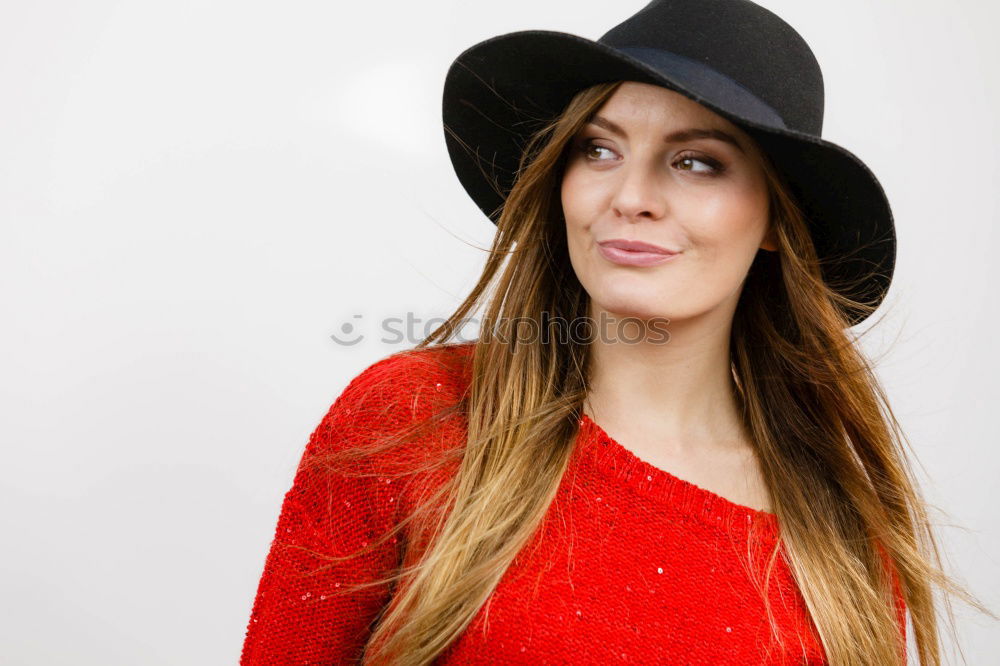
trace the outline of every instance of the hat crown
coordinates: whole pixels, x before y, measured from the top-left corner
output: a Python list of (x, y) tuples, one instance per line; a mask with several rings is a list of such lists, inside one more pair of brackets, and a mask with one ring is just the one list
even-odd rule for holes
[(617, 49), (654, 49), (667, 52), (704, 65), (729, 78), (774, 109), (788, 128), (817, 136), (821, 135), (824, 110), (824, 87), (822, 73), (817, 59), (803, 37), (785, 21), (767, 9), (749, 0), (652, 0), (642, 9), (604, 34), (597, 41)]

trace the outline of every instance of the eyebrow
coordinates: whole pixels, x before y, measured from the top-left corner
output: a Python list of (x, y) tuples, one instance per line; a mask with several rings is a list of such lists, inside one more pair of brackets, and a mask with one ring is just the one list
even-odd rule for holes
[[(728, 132), (715, 128), (687, 128), (672, 132), (663, 138), (666, 143), (680, 142), (697, 139), (716, 139), (731, 144), (742, 152), (746, 152), (740, 142)], [(617, 124), (602, 116), (595, 116), (587, 123), (601, 127), (626, 138), (628, 134)]]

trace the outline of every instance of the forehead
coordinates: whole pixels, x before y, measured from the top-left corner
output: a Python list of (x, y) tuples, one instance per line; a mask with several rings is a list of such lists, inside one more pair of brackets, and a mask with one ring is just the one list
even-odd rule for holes
[(654, 123), (658, 126), (688, 123), (696, 123), (700, 126), (724, 129), (743, 137), (743, 133), (739, 128), (722, 116), (682, 94), (660, 86), (632, 81), (625, 81), (615, 92), (598, 110), (599, 114), (606, 117), (612, 116), (622, 124), (628, 123), (633, 124)]
[(731, 137), (738, 144), (742, 154), (756, 162), (760, 161), (761, 153), (756, 142), (741, 128), (722, 116), (682, 94), (660, 86), (631, 81), (626, 81), (619, 86), (614, 93), (593, 115), (609, 121), (611, 127), (617, 127), (627, 134), (669, 134), (691, 130), (720, 130)]

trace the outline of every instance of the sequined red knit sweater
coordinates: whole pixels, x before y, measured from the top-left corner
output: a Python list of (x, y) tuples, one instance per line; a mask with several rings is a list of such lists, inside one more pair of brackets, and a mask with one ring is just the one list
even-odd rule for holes
[[(739, 505), (637, 458), (586, 415), (580, 420), (574, 452), (555, 499), (529, 548), (523, 550), (464, 633), (436, 660), (436, 664), (824, 664), (824, 652), (781, 550), (767, 592), (758, 591), (767, 558), (778, 541), (777, 516)], [(312, 553), (348, 554), (374, 538), (412, 507), (416, 490), (430, 487), (387, 477), (321, 476), (300, 464), (291, 488), (286, 494), (253, 605), (239, 665), (356, 664), (375, 618), (391, 598), (388, 586), (340, 596), (330, 594), (344, 584), (385, 576), (401, 564), (405, 538), (378, 550), (315, 573), (326, 562)], [(347, 385), (310, 437), (302, 459), (405, 425), (450, 401), (457, 403), (468, 383), (472, 343), (399, 352), (371, 364)], [(446, 426), (417, 446), (429, 449), (465, 434), (460, 423)], [(778, 630), (775, 636), (768, 624), (763, 595), (768, 596)], [(897, 588), (897, 616), (905, 636), (905, 609)]]

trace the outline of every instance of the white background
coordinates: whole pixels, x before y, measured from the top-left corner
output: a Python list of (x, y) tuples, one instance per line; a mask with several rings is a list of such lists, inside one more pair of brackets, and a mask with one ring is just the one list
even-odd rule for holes
[[(441, 89), (448, 65), (466, 47), (498, 33), (531, 28), (562, 30), (595, 39), (646, 3), (558, 1), (196, 2), (7, 0), (0, 8), (0, 433), (4, 450), (0, 472), (0, 658), (3, 664), (235, 664), (280, 504), (309, 433), (351, 377), (377, 359), (415, 343), (381, 344), (374, 320), (411, 311), (424, 318), (448, 315), (474, 283), (494, 228), (462, 190), (447, 158), (440, 118)], [(792, 24), (809, 42), (823, 67), (827, 96), (824, 137), (848, 147), (877, 173), (894, 207), (899, 259), (888, 300), (872, 319), (885, 318), (866, 343), (919, 459), (918, 470), (954, 574), (995, 610), (1000, 610), (997, 378), (998, 105), (997, 5), (986, 1), (772, 0), (762, 3)], [(996, 624), (958, 605), (959, 638), (969, 664), (996, 664), (1000, 641)], [(328, 337), (347, 321), (367, 335), (357, 347), (338, 346)]]

